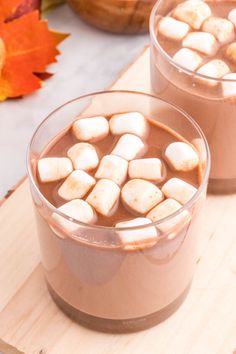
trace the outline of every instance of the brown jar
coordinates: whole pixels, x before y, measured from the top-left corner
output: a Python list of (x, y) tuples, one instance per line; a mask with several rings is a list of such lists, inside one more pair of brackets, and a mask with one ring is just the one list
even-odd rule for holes
[(156, 1), (154, 0), (67, 0), (75, 12), (85, 21), (101, 29), (115, 33), (128, 33), (126, 34), (144, 33), (148, 31), (149, 16), (152, 8)]

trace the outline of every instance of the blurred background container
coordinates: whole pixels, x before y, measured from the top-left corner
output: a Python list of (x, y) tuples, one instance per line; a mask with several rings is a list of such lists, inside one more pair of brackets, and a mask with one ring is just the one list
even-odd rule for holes
[(126, 34), (144, 33), (148, 31), (150, 12), (156, 1), (157, 0), (67, 0), (74, 11), (86, 22), (98, 28), (115, 33), (128, 33)]

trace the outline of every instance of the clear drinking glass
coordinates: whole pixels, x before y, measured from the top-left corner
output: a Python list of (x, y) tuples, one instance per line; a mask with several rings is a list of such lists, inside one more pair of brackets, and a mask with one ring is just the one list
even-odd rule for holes
[[(36, 214), (42, 262), (48, 288), (54, 300), (61, 309), (71, 317), (83, 325), (97, 330), (109, 332), (132, 332), (150, 327), (163, 320), (178, 308), (188, 291), (197, 261), (197, 247), (201, 234), (200, 228), (210, 166), (210, 160), (207, 142), (199, 127), (190, 117), (181, 110), (151, 95), (125, 91), (109, 91), (87, 95), (68, 102), (50, 114), (37, 129), (32, 138), (28, 151), (28, 173)], [(49, 203), (40, 192), (35, 175), (37, 160), (53, 138), (69, 126), (77, 116), (107, 115), (129, 111), (139, 111), (146, 116), (162, 123), (181, 134), (199, 148), (202, 170), (202, 181), (194, 197), (176, 213), (152, 225), (158, 229), (159, 236), (158, 241), (153, 247), (132, 251), (124, 250), (117, 237), (117, 228), (84, 224), (66, 216)], [(54, 212), (74, 224), (74, 231), (67, 235), (52, 216)], [(187, 212), (188, 220), (171, 229), (170, 225)], [(128, 234), (135, 230), (148, 230), (150, 225), (121, 229)]]
[[(227, 98), (223, 96), (222, 85), (225, 84), (236, 85), (236, 81), (223, 79), (212, 79), (208, 77), (186, 69), (176, 64), (168, 54), (163, 49), (157, 39), (157, 29), (158, 23), (162, 17), (167, 15), (175, 7), (184, 0), (158, 0), (151, 13), (150, 22), (151, 50), (151, 80), (153, 89), (159, 97), (179, 106), (195, 119), (203, 131), (207, 139), (211, 153), (212, 161), (209, 184), (209, 191), (215, 193), (229, 193), (236, 192), (236, 141), (235, 137), (236, 127), (236, 96)], [(199, 83), (201, 79), (211, 80), (212, 86), (205, 86)]]

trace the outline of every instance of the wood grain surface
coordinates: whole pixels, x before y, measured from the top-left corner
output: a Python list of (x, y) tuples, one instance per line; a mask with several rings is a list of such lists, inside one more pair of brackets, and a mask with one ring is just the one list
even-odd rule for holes
[[(203, 240), (201, 255), (193, 283), (187, 299), (177, 312), (167, 320), (159, 325), (149, 330), (134, 334), (122, 335), (115, 335), (99, 333), (86, 329), (73, 322), (57, 309), (47, 292), (42, 273), (32, 205), (27, 179), (18, 187), (2, 205), (0, 211), (1, 238), (0, 249), (0, 338), (27, 354), (150, 354), (233, 354), (236, 348), (236, 195), (222, 196), (208, 196), (205, 217), (202, 234)], [(139, 91), (150, 92), (149, 71), (149, 50), (147, 49), (127, 71), (113, 84), (112, 89), (133, 89)]]

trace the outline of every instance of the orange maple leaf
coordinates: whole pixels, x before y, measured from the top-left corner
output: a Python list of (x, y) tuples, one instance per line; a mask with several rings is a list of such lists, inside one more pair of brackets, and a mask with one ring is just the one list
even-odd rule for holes
[(36, 73), (44, 73), (47, 65), (56, 61), (56, 55), (60, 53), (56, 47), (61, 41), (67, 37), (67, 34), (63, 34), (57, 33), (48, 29), (47, 21), (39, 19), (39, 15), (38, 11), (34, 11), (14, 20), (6, 23), (0, 23), (0, 101), (10, 97), (18, 97), (32, 92), (42, 86), (42, 82)]

